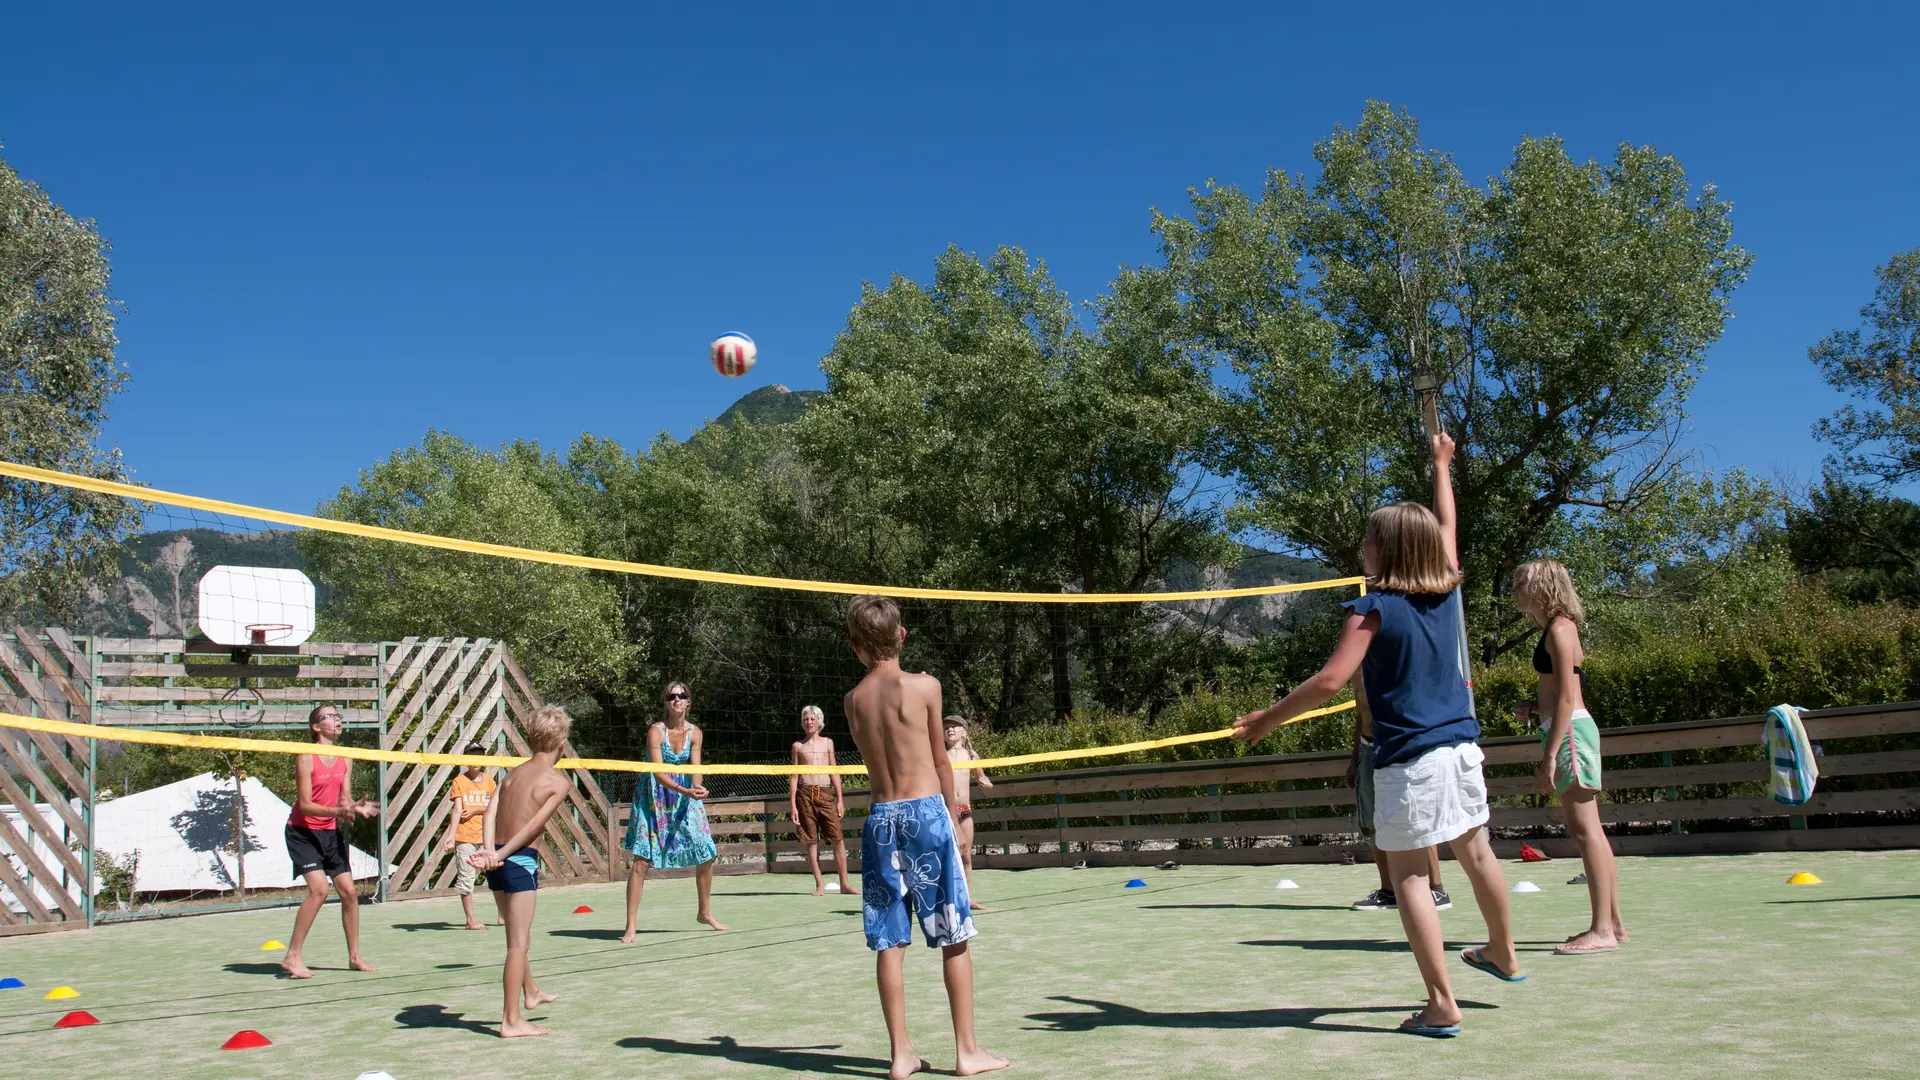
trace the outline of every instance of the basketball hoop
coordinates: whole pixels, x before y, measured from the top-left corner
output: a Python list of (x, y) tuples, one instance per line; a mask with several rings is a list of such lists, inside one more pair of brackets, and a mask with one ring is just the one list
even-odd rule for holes
[(269, 639), (272, 635), (283, 635), (291, 633), (294, 629), (293, 624), (283, 623), (254, 623), (245, 625), (250, 638), (250, 643), (254, 645), (265, 645), (272, 644)]

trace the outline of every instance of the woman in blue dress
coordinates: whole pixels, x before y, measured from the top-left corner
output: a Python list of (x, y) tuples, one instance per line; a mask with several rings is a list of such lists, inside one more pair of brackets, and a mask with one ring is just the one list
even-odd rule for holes
[(653, 724), (647, 732), (648, 759), (656, 763), (690, 766), (690, 773), (671, 774), (662, 772), (641, 774), (635, 787), (625, 845), (633, 858), (627, 889), (627, 921), (621, 941), (631, 943), (637, 938), (636, 921), (646, 875), (651, 867), (670, 868), (695, 867), (698, 898), (697, 921), (719, 931), (728, 929), (712, 916), (711, 889), (717, 852), (702, 802), (708, 793), (699, 773), (703, 738), (701, 730), (688, 721), (692, 698), (685, 682), (670, 682), (663, 691), (664, 721)]

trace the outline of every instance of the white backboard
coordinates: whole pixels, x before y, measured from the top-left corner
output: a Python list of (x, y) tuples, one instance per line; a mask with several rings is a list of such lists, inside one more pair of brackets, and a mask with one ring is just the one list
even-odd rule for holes
[(221, 566), (214, 567), (201, 578), (198, 591), (198, 623), (202, 632), (214, 643), (232, 646), (255, 644), (249, 625), (283, 624), (291, 628), (269, 630), (264, 645), (297, 645), (306, 642), (315, 629), (315, 585), (298, 569)]

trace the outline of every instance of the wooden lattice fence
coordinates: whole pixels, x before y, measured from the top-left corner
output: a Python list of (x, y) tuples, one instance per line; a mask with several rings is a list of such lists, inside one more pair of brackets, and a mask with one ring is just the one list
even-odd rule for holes
[[(411, 638), (390, 647), (385, 663), (385, 748), (410, 752), (457, 753), (469, 742), (478, 742), (496, 753), (528, 754), (522, 730), (542, 701), (523, 671), (501, 644), (482, 638)], [(385, 897), (393, 899), (433, 895), (449, 889), (457, 870), (452, 853), (441, 849), (453, 807), (447, 795), (457, 767), (409, 764), (385, 767), (381, 786), (385, 800), (386, 848), (393, 867)], [(547, 859), (544, 873), (555, 883), (611, 879), (618, 869), (609, 856), (614, 812), (591, 773), (575, 770), (567, 803), (549, 824), (539, 843)]]
[[(88, 926), (91, 832), (92, 755), (88, 741), (0, 728), (0, 797), (9, 805), (0, 817), (0, 918), (0, 936)], [(18, 626), (0, 637), (0, 711), (79, 722), (91, 721), (89, 661), (85, 645), (58, 628), (39, 630)]]

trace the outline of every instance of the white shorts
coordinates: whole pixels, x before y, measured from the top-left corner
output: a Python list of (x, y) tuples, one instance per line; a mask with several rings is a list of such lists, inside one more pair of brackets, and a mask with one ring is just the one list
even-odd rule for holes
[(479, 849), (479, 845), (461, 842), (456, 844), (456, 875), (453, 887), (457, 893), (469, 896), (473, 891), (478, 871), (469, 860)]
[(1476, 744), (1467, 743), (1433, 749), (1410, 762), (1374, 769), (1376, 849), (1388, 851), (1418, 850), (1450, 841), (1489, 821), (1487, 790), (1482, 770), (1484, 755)]

